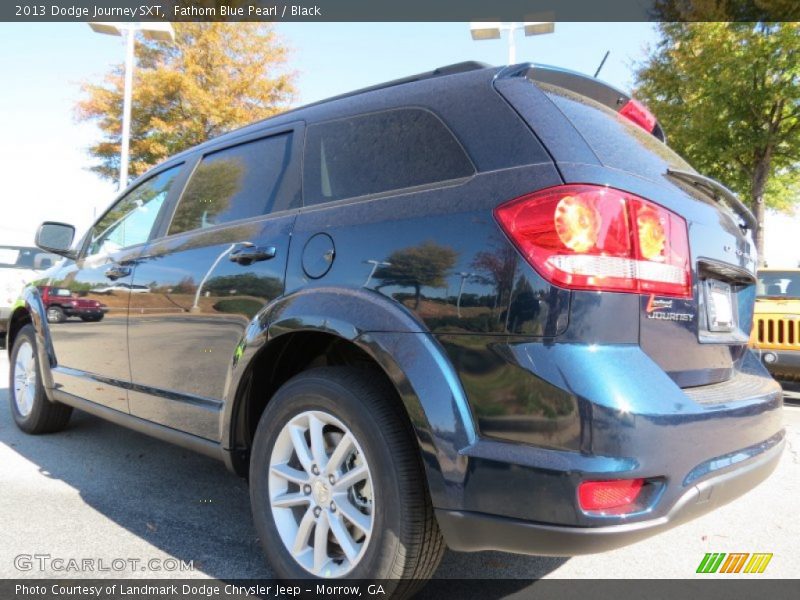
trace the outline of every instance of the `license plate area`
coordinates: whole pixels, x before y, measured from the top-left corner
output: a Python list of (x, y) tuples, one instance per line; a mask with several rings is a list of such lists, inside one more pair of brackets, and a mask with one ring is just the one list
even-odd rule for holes
[(706, 279), (703, 283), (704, 296), (706, 313), (706, 322), (708, 330), (712, 332), (733, 332), (737, 327), (737, 317), (733, 297), (732, 288), (730, 284), (714, 279)]

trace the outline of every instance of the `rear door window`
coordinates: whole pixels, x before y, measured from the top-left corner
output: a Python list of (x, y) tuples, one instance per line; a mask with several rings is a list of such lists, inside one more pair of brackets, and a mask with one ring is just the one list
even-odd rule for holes
[(432, 113), (424, 109), (408, 108), (387, 111), (311, 125), (307, 132), (304, 160), (304, 200), (307, 205), (360, 196), (377, 194), (468, 177), (474, 174), (474, 167), (460, 144), (441, 120)]
[(172, 220), (168, 234), (175, 234), (222, 224), (233, 221), (260, 216), (289, 207), (280, 205), (278, 198), (290, 159), (292, 133), (286, 133), (244, 143), (205, 155), (194, 171), (183, 193)]

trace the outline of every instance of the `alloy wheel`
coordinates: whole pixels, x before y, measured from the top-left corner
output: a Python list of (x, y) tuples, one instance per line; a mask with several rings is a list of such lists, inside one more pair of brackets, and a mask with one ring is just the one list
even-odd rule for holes
[(295, 415), (280, 431), (271, 454), (269, 469), (269, 494), (273, 518), (282, 541), (290, 555), (308, 572), (319, 577), (341, 577), (351, 572), (363, 557), (369, 543), (373, 527), (375, 511), (375, 495), (367, 458), (351, 430), (330, 413), (314, 410)]
[(36, 365), (33, 347), (29, 342), (25, 341), (20, 344), (15, 358), (13, 370), (14, 394), (14, 398), (17, 410), (22, 417), (26, 417), (32, 412), (36, 389)]

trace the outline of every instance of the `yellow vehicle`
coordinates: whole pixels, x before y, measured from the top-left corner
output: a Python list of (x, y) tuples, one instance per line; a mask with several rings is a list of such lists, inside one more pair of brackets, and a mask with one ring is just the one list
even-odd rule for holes
[(760, 350), (762, 361), (776, 379), (787, 381), (800, 381), (800, 269), (761, 269), (758, 274), (757, 296), (751, 340), (751, 344)]

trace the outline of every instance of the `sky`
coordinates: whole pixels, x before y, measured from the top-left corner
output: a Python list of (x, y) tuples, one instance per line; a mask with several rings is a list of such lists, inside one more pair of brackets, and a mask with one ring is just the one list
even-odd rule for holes
[[(81, 81), (99, 81), (111, 65), (122, 61), (124, 49), (120, 38), (93, 33), (86, 23), (0, 24), (0, 173), (4, 185), (0, 200), (0, 243), (31, 243), (34, 230), (43, 219), (73, 223), (82, 231), (114, 199), (114, 187), (87, 170), (92, 162), (85, 149), (100, 135), (95, 125), (75, 122), (73, 108), (80, 95)], [(506, 40), (472, 41), (467, 23), (280, 23), (275, 28), (291, 50), (289, 68), (297, 73), (298, 105), (400, 77), (469, 59), (497, 65), (507, 62)], [(599, 77), (624, 90), (631, 89), (634, 65), (646, 56), (646, 48), (657, 40), (652, 23), (557, 23), (555, 34), (526, 38), (517, 34), (517, 61), (541, 62), (593, 74), (606, 51), (611, 51)], [(800, 227), (800, 218), (772, 217), (768, 220), (766, 256), (772, 266), (795, 266), (800, 260), (800, 246), (792, 241)]]

